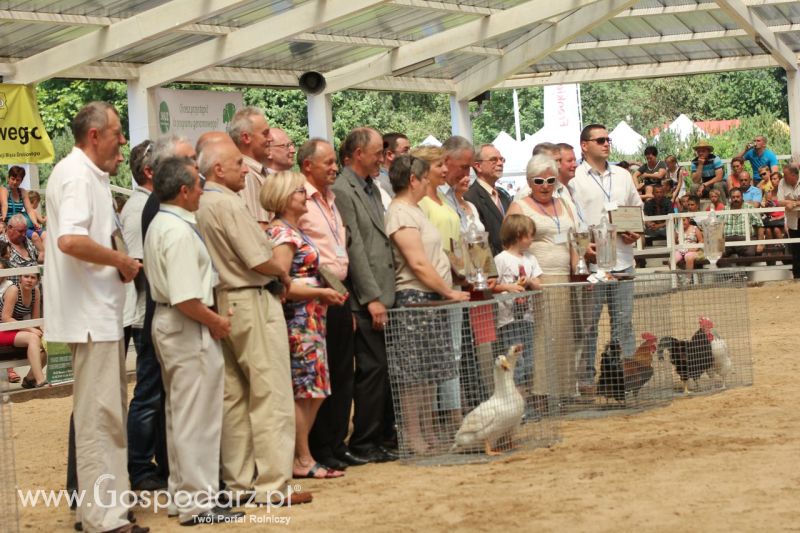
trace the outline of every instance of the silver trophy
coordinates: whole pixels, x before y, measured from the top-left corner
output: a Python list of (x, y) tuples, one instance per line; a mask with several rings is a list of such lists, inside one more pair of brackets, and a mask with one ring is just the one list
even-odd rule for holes
[(704, 251), (706, 259), (710, 262), (712, 268), (717, 268), (717, 261), (723, 256), (725, 247), (724, 224), (722, 220), (716, 215), (714, 211), (710, 211), (708, 216), (699, 223), (703, 231), (704, 245)]
[(585, 255), (589, 248), (591, 241), (591, 234), (587, 231), (577, 231), (573, 228), (570, 228), (570, 239), (575, 250), (578, 256), (578, 261), (574, 273), (576, 275), (589, 275), (589, 270), (585, 260)]
[(596, 248), (598, 274), (598, 278), (602, 278), (606, 273), (611, 271), (616, 264), (617, 258), (617, 235), (616, 226), (609, 223), (607, 214), (603, 213), (599, 224), (592, 226), (592, 231)]
[(475, 291), (484, 291), (488, 290), (488, 277), (486, 271), (487, 259), (491, 260), (491, 254), (488, 242), (488, 233), (479, 231), (474, 223), (470, 223), (463, 235), (463, 241), (467, 251), (467, 256), (469, 264), (469, 272), (467, 278), (473, 285)]

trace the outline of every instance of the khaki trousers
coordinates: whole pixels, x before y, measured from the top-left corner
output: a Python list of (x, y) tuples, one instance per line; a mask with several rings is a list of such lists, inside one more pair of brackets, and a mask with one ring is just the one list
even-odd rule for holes
[(217, 300), (219, 308), (225, 314), (229, 308), (233, 310), (231, 334), (223, 340), (222, 346), (225, 365), (222, 442), (222, 477), (230, 491), (256, 491), (255, 502), (265, 502), (271, 491), (285, 490), (285, 485), (291, 480), (294, 451), (295, 423), (287, 326), (279, 299), (265, 290), (255, 289), (242, 289), (229, 291), (218, 291)]
[(212, 338), (207, 327), (189, 318), (176, 308), (157, 304), (152, 327), (155, 350), (161, 365), (166, 398), (165, 408), (169, 465), (170, 465), (169, 490), (173, 496), (181, 522), (191, 520), (192, 516), (213, 508), (212, 498), (218, 491), (223, 395), (223, 360), (220, 343)]
[(122, 500), (123, 492), (128, 490), (126, 417), (127, 399), (127, 384), (125, 376), (125, 357), (122, 340), (109, 342), (93, 342), (90, 337), (88, 342), (69, 344), (74, 372), (73, 400), (78, 488), (85, 495), (77, 514), (83, 525), (83, 530), (90, 533), (107, 531), (128, 524), (127, 514), (128, 509)]

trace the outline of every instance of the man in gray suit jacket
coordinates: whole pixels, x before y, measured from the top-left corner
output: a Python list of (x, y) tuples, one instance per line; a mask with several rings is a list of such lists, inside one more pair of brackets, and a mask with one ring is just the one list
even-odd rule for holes
[(391, 242), (385, 230), (383, 209), (377, 185), (373, 180), (378, 176), (383, 158), (383, 143), (379, 132), (369, 128), (357, 128), (350, 132), (343, 143), (342, 155), (348, 163), (332, 187), (336, 197), (335, 203), (349, 232), (347, 250), (350, 261), (347, 283), (350, 293), (350, 302), (357, 324), (355, 340), (356, 373), (354, 387), (354, 426), (349, 445), (350, 451), (338, 459), (353, 465), (397, 459), (396, 455), (381, 446), (384, 433), (384, 407), (389, 389), (387, 363), (383, 330), (387, 320), (386, 309), (394, 305), (395, 277)]
[(477, 178), (464, 195), (465, 199), (473, 203), (477, 208), (479, 217), (489, 235), (489, 243), (494, 256), (503, 250), (500, 237), (500, 228), (511, 200), (507, 193), (501, 189), (496, 188), (496, 182), (502, 176), (505, 160), (497, 149), (491, 144), (485, 144), (477, 148), (473, 165)]

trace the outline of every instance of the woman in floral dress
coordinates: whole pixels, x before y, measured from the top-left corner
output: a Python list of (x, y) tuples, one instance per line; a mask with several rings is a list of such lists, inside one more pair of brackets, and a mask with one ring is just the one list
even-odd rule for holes
[(293, 172), (280, 172), (267, 177), (260, 193), (261, 202), (264, 208), (275, 213), (275, 218), (267, 230), (267, 234), (274, 246), (272, 256), (288, 270), (293, 281), (283, 306), (288, 330), (295, 405), (296, 431), (293, 472), (294, 478), (328, 478), (341, 477), (345, 473), (323, 466), (312, 457), (308, 443), (308, 436), (320, 406), (331, 393), (326, 350), (326, 333), (325, 318), (328, 305), (343, 305), (347, 298), (331, 288), (326, 288), (319, 277), (319, 254), (313, 242), (298, 227), (298, 219), (307, 212), (306, 203), (305, 177), (301, 174)]

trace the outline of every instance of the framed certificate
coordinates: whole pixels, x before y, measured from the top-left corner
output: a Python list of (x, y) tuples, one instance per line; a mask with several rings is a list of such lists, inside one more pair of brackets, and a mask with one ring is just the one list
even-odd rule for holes
[(619, 206), (614, 210), (609, 212), (610, 218), (610, 222), (615, 225), (618, 233), (625, 232), (629, 232), (644, 233), (644, 227), (641, 206)]

